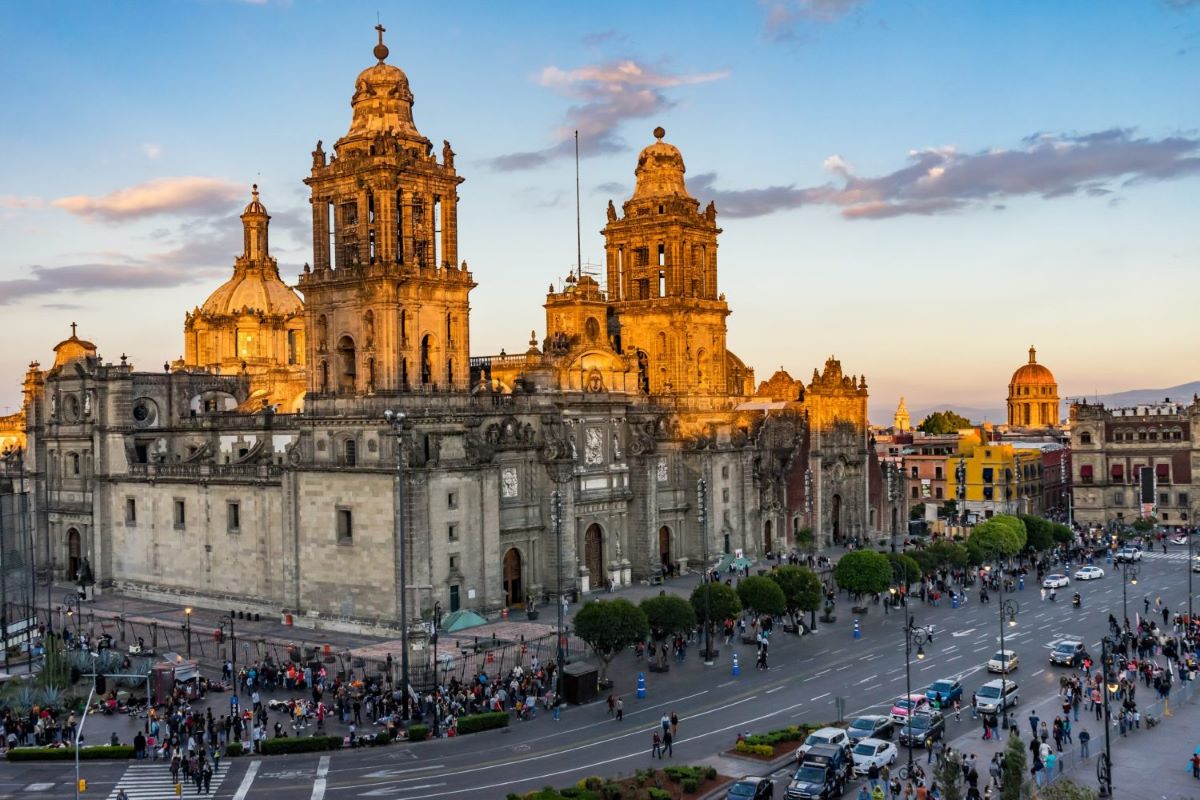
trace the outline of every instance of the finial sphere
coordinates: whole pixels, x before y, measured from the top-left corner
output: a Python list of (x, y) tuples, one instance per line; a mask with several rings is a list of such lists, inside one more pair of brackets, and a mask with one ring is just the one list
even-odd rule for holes
[(653, 134), (656, 139), (660, 140), (665, 137), (665, 128), (659, 126), (654, 129)]
[(378, 44), (373, 48), (373, 53), (377, 60), (381, 62), (385, 60), (389, 54), (389, 50), (386, 45)]

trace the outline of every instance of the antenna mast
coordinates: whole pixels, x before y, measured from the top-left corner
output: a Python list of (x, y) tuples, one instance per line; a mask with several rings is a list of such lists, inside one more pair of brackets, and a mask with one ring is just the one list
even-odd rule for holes
[(575, 143), (576, 190), (577, 242), (577, 267), (580, 272), (580, 278), (582, 275), (581, 238), (580, 215), (580, 181), (579, 158), (579, 133), (577, 129), (574, 133)]

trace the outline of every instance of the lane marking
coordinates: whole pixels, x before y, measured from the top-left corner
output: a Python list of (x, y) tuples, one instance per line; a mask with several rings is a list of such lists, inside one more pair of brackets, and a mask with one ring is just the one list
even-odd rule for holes
[(786, 687), (782, 685), (781, 686), (775, 687), (766, 691), (765, 694), (770, 694), (783, 689)]
[(814, 701), (830, 696), (831, 692), (827, 692), (820, 695), (814, 697), (809, 700)]
[(262, 762), (260, 761), (252, 761), (249, 765), (241, 783), (238, 789), (234, 795), (233, 800), (245, 800), (254, 781), (258, 769)]
[(323, 800), (325, 794), (331, 756), (326, 755), (320, 757), (317, 768), (316, 775), (311, 796), (311, 800)]
[(860, 685), (868, 682), (877, 678), (879, 674), (874, 674), (855, 683), (855, 685)]

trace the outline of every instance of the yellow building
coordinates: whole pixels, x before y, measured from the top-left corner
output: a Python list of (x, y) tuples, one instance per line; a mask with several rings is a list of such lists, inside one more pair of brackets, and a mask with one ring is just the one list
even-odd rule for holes
[(1037, 362), (1035, 349), (1032, 345), (1029, 349), (1029, 361), (1014, 372), (1010, 381), (1007, 402), (1008, 426), (1018, 428), (1055, 428), (1060, 426), (1059, 398), (1056, 380), (1050, 370)]
[[(957, 498), (961, 509), (982, 519), (1001, 514), (1033, 514), (1041, 511), (1042, 483), (1042, 459), (1040, 450), (1015, 447), (1012, 444), (985, 441), (978, 430), (960, 437), (957, 454), (947, 457), (946, 469), (948, 498)], [(959, 494), (960, 479), (964, 485), (964, 497)]]

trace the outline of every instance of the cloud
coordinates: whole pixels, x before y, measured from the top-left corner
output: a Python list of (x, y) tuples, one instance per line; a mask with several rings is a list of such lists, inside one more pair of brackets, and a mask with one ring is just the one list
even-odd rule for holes
[(626, 194), (628, 190), (625, 184), (618, 182), (605, 182), (595, 186), (592, 193), (613, 196), (622, 196)]
[(1200, 0), (1164, 0), (1165, 5), (1170, 8), (1176, 10), (1183, 10), (1194, 7), (1200, 6)]
[(59, 198), (52, 205), (79, 216), (111, 222), (123, 222), (162, 214), (185, 213), (217, 213), (228, 210), (230, 204), (246, 194), (245, 186), (220, 179), (192, 176), (159, 178), (99, 196), (77, 195)]
[(727, 71), (685, 74), (669, 74), (631, 59), (565, 70), (554, 66), (546, 67), (538, 77), (538, 83), (578, 102), (567, 109), (564, 121), (554, 132), (554, 144), (542, 149), (506, 154), (491, 159), (490, 164), (495, 170), (512, 171), (538, 167), (558, 158), (574, 154), (574, 132), (578, 130), (581, 156), (587, 156), (624, 151), (628, 147), (617, 131), (626, 120), (650, 117), (670, 108), (673, 104), (663, 91), (683, 86), (716, 81), (729, 76)]
[[(0, 305), (10, 305), (33, 296), (89, 292), (116, 289), (143, 289), (171, 287), (211, 278), (212, 274), (186, 266), (133, 260), (123, 264), (101, 263), (85, 263), (53, 267), (34, 265), (29, 270), (32, 277), (0, 281)], [(59, 307), (56, 303), (46, 307)]]
[(32, 196), (0, 195), (0, 208), (9, 209), (40, 209), (45, 207), (46, 202), (43, 198)]
[(152, 160), (156, 160), (161, 156), (163, 151), (160, 145), (153, 143), (143, 143), (141, 148), (146, 157)]
[(625, 36), (614, 29), (609, 29), (601, 31), (595, 32), (586, 35), (581, 38), (581, 42), (586, 46), (593, 47), (612, 42), (622, 42), (626, 40)]
[(994, 148), (968, 154), (951, 147), (930, 148), (909, 152), (906, 166), (876, 177), (859, 176), (840, 155), (826, 158), (823, 166), (841, 182), (809, 187), (778, 185), (761, 189), (723, 190), (715, 188), (716, 174), (698, 175), (690, 181), (697, 192), (713, 198), (724, 214), (736, 217), (760, 216), (782, 210), (817, 204), (838, 206), (845, 219), (881, 219), (907, 215), (934, 215), (1004, 205), (1007, 199), (1032, 195), (1047, 199), (1080, 195), (1111, 198), (1118, 189), (1147, 182), (1168, 180), (1200, 173), (1200, 138), (1177, 136), (1156, 139), (1135, 137), (1133, 129), (1116, 128), (1087, 134), (1035, 133), (1011, 149)]
[(797, 26), (805, 22), (830, 23), (842, 18), (863, 4), (866, 0), (760, 0), (760, 4), (767, 10), (764, 26), (768, 38), (780, 40), (792, 38), (795, 34)]

